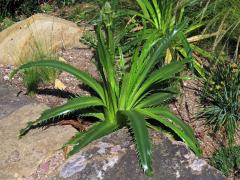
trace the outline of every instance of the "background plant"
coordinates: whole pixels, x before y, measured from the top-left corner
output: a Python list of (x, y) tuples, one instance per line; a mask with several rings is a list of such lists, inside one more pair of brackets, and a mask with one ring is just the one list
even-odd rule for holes
[[(64, 105), (52, 108), (44, 112), (38, 120), (28, 123), (27, 127), (20, 132), (20, 136), (24, 135), (31, 129), (53, 122), (60, 117), (72, 113), (77, 112), (82, 117), (94, 117), (100, 120), (94, 124), (85, 132), (79, 132), (64, 146), (71, 145), (72, 149), (68, 155), (72, 155), (94, 140), (99, 138), (125, 126), (132, 130), (140, 163), (144, 171), (148, 175), (152, 175), (152, 150), (147, 127), (159, 130), (159, 127), (153, 124), (153, 119), (164, 126), (169, 128), (179, 136), (196, 154), (200, 156), (201, 152), (197, 141), (191, 128), (180, 119), (170, 112), (167, 107), (167, 101), (176, 95), (175, 88), (171, 87), (160, 86), (162, 83), (172, 78), (183, 69), (185, 64), (190, 62), (192, 58), (177, 62), (171, 63), (158, 69), (154, 67), (162, 60), (163, 52), (169, 47), (171, 42), (177, 38), (181, 38), (181, 31), (177, 29), (160, 39), (156, 39), (154, 36), (147, 40), (143, 47), (142, 52), (138, 47), (130, 61), (127, 65), (122, 57), (121, 61), (124, 68), (117, 74), (116, 50), (111, 29), (111, 18), (108, 10), (105, 14), (106, 18), (97, 28), (98, 45), (97, 48), (97, 65), (102, 81), (98, 82), (89, 75), (69, 65), (62, 62), (49, 60), (45, 61), (30, 62), (21, 66), (11, 74), (13, 75), (20, 70), (25, 70), (34, 67), (50, 67), (65, 71), (73, 75), (91, 88), (97, 94), (94, 96), (76, 97), (71, 99)], [(107, 3), (104, 9), (108, 9), (111, 6)]]
[(14, 17), (18, 15), (26, 15), (28, 16), (34, 13), (39, 11), (39, 1), (33, 0), (20, 0), (22, 1), (14, 0), (0, 0), (0, 17), (4, 17), (3, 18), (7, 16)]
[(240, 151), (240, 146), (236, 146), (232, 147), (222, 148), (216, 151), (213, 156), (210, 160), (210, 164), (221, 171), (226, 176), (230, 176), (228, 175), (233, 174), (238, 175), (240, 170), (240, 155), (239, 157)]
[(4, 17), (6, 18), (1, 19), (0, 17), (0, 31), (1, 31), (7, 28), (13, 24), (14, 24), (14, 21), (10, 18)]
[(204, 80), (202, 92), (201, 96), (204, 103), (205, 101), (205, 108), (200, 115), (206, 119), (206, 123), (213, 127), (214, 130), (216, 131), (224, 128), (227, 136), (229, 145), (234, 144), (234, 136), (239, 124), (240, 114), (239, 115), (240, 107), (240, 77), (239, 64), (237, 61), (227, 60), (226, 58), (220, 59), (222, 58), (216, 60), (216, 63), (212, 64), (207, 71), (207, 75), (208, 79)]
[(208, 0), (207, 2), (206, 0), (207, 8), (205, 12), (205, 18), (208, 23), (207, 24), (205, 28), (205, 32), (212, 31), (216, 31), (218, 32), (216, 37), (213, 42), (212, 49), (212, 51), (221, 51), (224, 49), (231, 57), (236, 59), (239, 53), (238, 52), (240, 40), (240, 33), (239, 29), (240, 25), (240, 13), (239, 11), (240, 5), (238, 0)]
[[(137, 27), (135, 28), (138, 32), (133, 31), (129, 38), (130, 42), (127, 42), (126, 50), (131, 47), (142, 42), (147, 39), (154, 34), (160, 38), (177, 27), (182, 26), (184, 35), (186, 38), (185, 43), (191, 43), (191, 48), (198, 53), (205, 57), (210, 57), (210, 54), (196, 45), (196, 42), (203, 40), (216, 35), (215, 33), (205, 34), (198, 34), (192, 35), (195, 31), (195, 33), (205, 25), (206, 23), (202, 21), (202, 18), (190, 18), (185, 14), (185, 10), (200, 2), (196, 0), (195, 1), (183, 0), (179, 1), (171, 0), (165, 0), (161, 1), (153, 0), (149, 1), (145, 0), (136, 0), (143, 12), (129, 10), (127, 13), (136, 17), (140, 17), (140, 23), (137, 18), (134, 22)], [(172, 46), (167, 49), (165, 53), (165, 62), (168, 63), (172, 60), (176, 60), (181, 59), (187, 56), (186, 52), (184, 50), (183, 45), (181, 41), (175, 41)], [(204, 71), (199, 62), (195, 59), (193, 62), (193, 66), (202, 77), (204, 77)]]

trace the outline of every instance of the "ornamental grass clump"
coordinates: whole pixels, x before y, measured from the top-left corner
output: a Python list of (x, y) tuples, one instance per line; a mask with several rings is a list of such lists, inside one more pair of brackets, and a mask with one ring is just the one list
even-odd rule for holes
[(234, 146), (232, 147), (228, 147), (222, 148), (216, 151), (210, 159), (210, 164), (221, 171), (225, 176), (229, 176), (232, 174), (237, 177), (239, 177), (240, 169), (240, 155), (239, 157), (240, 151), (240, 146)]
[[(20, 137), (26, 134), (32, 129), (57, 121), (63, 116), (78, 112), (80, 117), (93, 117), (99, 119), (87, 131), (79, 132), (63, 146), (71, 146), (72, 148), (68, 155), (70, 156), (76, 153), (82, 148), (93, 141), (117, 130), (124, 127), (129, 128), (132, 132), (133, 138), (136, 145), (136, 149), (141, 166), (147, 175), (153, 175), (152, 162), (152, 147), (148, 132), (148, 127), (155, 129), (160, 129), (153, 123), (152, 119), (169, 128), (175, 132), (199, 157), (201, 153), (198, 142), (191, 128), (180, 119), (170, 112), (167, 106), (167, 102), (176, 95), (175, 88), (170, 86), (162, 88), (161, 84), (176, 77), (184, 68), (185, 64), (191, 63), (191, 57), (177, 62), (173, 62), (158, 69), (155, 66), (162, 61), (162, 57), (165, 51), (176, 38), (182, 37), (180, 29), (175, 29), (167, 35), (160, 39), (153, 36), (147, 40), (141, 49), (137, 48), (132, 58), (127, 63), (122, 56), (120, 61), (116, 61), (116, 56), (115, 45), (111, 29), (111, 22), (98, 25), (97, 30), (97, 39), (98, 39), (96, 60), (97, 67), (100, 74), (101, 81), (92, 78), (89, 74), (63, 62), (47, 60), (32, 62), (22, 65), (12, 73), (12, 76), (19, 71), (29, 69), (33, 67), (49, 67), (68, 72), (77, 78), (83, 83), (88, 86), (95, 92), (95, 96), (80, 96), (70, 99), (66, 104), (52, 108), (43, 112), (40, 118), (34, 121), (28, 123), (27, 127), (20, 131)], [(120, 63), (126, 68), (121, 68), (121, 73), (116, 73)]]
[(234, 136), (239, 125), (240, 115), (240, 72), (239, 70), (240, 66), (239, 62), (235, 61), (228, 60), (220, 60), (215, 64), (210, 67), (207, 73), (209, 78), (204, 81), (203, 86), (203, 90), (201, 96), (203, 101), (205, 105), (204, 109), (200, 115), (206, 119), (206, 123), (212, 127), (215, 132), (223, 128), (224, 128), (227, 136), (228, 144), (230, 145), (234, 144)]

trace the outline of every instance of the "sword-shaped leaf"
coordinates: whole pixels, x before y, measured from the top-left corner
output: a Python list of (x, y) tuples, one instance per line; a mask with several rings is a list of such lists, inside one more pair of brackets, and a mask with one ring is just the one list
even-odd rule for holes
[(107, 121), (99, 123), (98, 123), (89, 129), (88, 131), (79, 133), (80, 134), (76, 136), (67, 143), (65, 144), (68, 145), (73, 145), (73, 149), (69, 152), (68, 156), (70, 156), (78, 152), (79, 152), (79, 150), (93, 141), (111, 133), (115, 130), (119, 128), (118, 124), (116, 123), (111, 123)]
[(71, 112), (82, 109), (94, 106), (103, 106), (103, 105), (102, 101), (98, 98), (94, 97), (78, 97), (70, 100), (65, 104), (61, 106), (55, 107), (47, 110), (43, 112), (40, 118), (39, 117), (36, 121), (30, 122), (28, 123), (27, 127), (21, 130), (20, 131), (20, 137), (28, 133), (31, 129), (40, 125), (45, 124), (50, 120), (57, 117), (62, 116), (60, 115), (65, 115)]
[[(136, 110), (139, 112), (145, 115), (160, 122), (161, 123), (165, 126), (171, 129), (196, 153), (196, 155), (201, 156), (201, 150), (200, 150), (198, 142), (193, 133), (190, 127), (174, 115), (171, 113), (165, 108), (157, 107), (159, 108), (149, 108)], [(157, 111), (159, 110), (160, 112)]]
[(92, 89), (96, 91), (101, 98), (104, 99), (104, 94), (102, 86), (94, 79), (88, 74), (70, 65), (60, 61), (50, 60), (40, 60), (38, 61), (30, 62), (22, 65), (11, 73), (10, 78), (12, 78), (18, 71), (28, 69), (34, 67), (50, 67), (65, 71), (71, 74), (80, 80), (85, 84), (91, 87)]
[(145, 173), (150, 176), (153, 175), (152, 162), (152, 150), (148, 132), (146, 124), (144, 117), (141, 113), (134, 111), (123, 111), (123, 113), (128, 119), (130, 123), (130, 128), (132, 129), (134, 138), (140, 163)]

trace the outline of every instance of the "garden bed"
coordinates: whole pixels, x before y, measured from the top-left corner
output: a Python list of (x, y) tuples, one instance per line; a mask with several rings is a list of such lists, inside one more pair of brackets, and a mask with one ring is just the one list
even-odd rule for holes
[[(201, 106), (199, 95), (201, 88), (202, 84), (195, 76), (195, 79), (193, 75), (191, 80), (183, 81), (181, 90), (181, 94), (176, 101), (172, 102), (170, 106), (172, 110), (182, 119), (192, 127), (194, 131), (196, 136), (200, 142), (201, 148), (203, 152), (203, 157), (206, 159), (210, 158), (215, 151), (223, 145), (226, 139), (223, 133), (219, 132), (215, 135), (209, 126), (205, 125), (205, 119), (197, 119), (196, 117), (200, 110)], [(90, 95), (89, 91), (85, 87), (81, 85), (79, 81), (72, 76), (64, 72), (59, 75), (58, 79), (67, 87), (63, 90), (59, 90), (54, 88), (54, 83), (40, 84), (36, 95), (32, 96), (33, 99), (40, 103), (44, 103), (51, 107), (64, 104), (68, 99), (76, 95)], [(97, 78), (98, 76), (96, 68), (93, 57), (94, 53), (92, 49), (71, 49), (69, 50), (65, 50), (59, 53), (61, 57), (65, 59), (68, 63), (82, 70), (87, 72), (93, 76)], [(22, 81), (21, 74), (16, 75), (13, 80), (9, 80), (8, 77), (10, 73), (14, 68), (13, 66), (5, 65), (0, 65), (0, 76), (5, 83), (17, 89), (21, 93), (25, 94), (27, 90)], [(237, 132), (236, 144), (240, 144), (240, 131)], [(187, 74), (191, 75), (190, 73)]]

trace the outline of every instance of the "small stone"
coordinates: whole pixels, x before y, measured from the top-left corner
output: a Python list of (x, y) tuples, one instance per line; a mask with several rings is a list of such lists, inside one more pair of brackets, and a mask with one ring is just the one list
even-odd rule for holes
[(2, 78), (6, 81), (8, 81), (10, 79), (9, 76), (6, 75)]
[(19, 176), (19, 174), (18, 173), (14, 173), (14, 178), (18, 178)]
[(63, 57), (59, 57), (59, 61), (66, 62), (67, 62)]
[(55, 82), (55, 84), (54, 88), (62, 90), (66, 89), (66, 86), (58, 79), (56, 79)]

